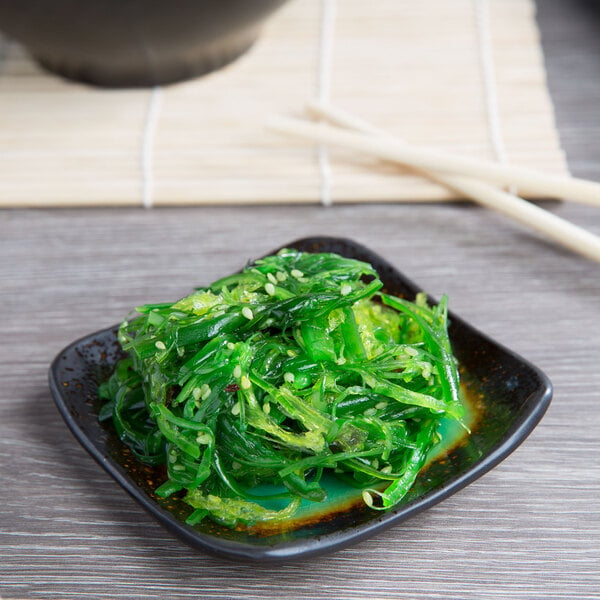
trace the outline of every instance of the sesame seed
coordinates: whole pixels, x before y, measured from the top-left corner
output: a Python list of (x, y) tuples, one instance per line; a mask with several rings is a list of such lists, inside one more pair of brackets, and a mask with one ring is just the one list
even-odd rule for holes
[(362, 496), (363, 500), (367, 506), (372, 507), (373, 505), (373, 497), (371, 493), (366, 490), (362, 491)]
[(195, 387), (192, 391), (192, 395), (194, 399), (194, 400), (198, 401), (201, 397), (202, 393), (202, 391), (200, 387)]
[(211, 436), (209, 434), (201, 432), (196, 438), (196, 442), (199, 444), (205, 445), (209, 444), (211, 440)]
[(242, 310), (242, 315), (249, 320), (252, 320), (254, 317), (252, 310), (249, 307), (245, 306)]
[(166, 350), (166, 346), (161, 340), (155, 342), (155, 347), (158, 349), (163, 351)]
[(292, 276), (293, 277), (297, 279), (302, 278), (304, 275), (305, 274), (301, 271), (297, 269), (293, 269), (290, 273)]
[(250, 389), (252, 384), (248, 377), (246, 375), (242, 376), (240, 382), (241, 388), (246, 390)]
[(283, 378), (284, 376), (284, 381), (291, 384), (292, 383), (294, 382), (295, 378), (294, 374), (290, 372), (285, 372)]
[(234, 350), (235, 348), (235, 344), (232, 342), (228, 342), (227, 344), (227, 348), (230, 350)]
[(241, 410), (241, 407), (239, 402), (236, 402), (233, 406), (231, 410), (232, 415), (236, 416), (240, 414)]
[(275, 287), (272, 282), (271, 284), (270, 282), (266, 284), (265, 285), (265, 290), (268, 295), (273, 296), (275, 293)]
[(346, 284), (341, 287), (340, 292), (342, 296), (346, 296), (350, 294), (352, 290), (352, 288), (350, 285)]
[(276, 274), (276, 279), (280, 282), (284, 282), (287, 278), (287, 274), (284, 272), (278, 271)]
[(388, 403), (383, 401), (376, 404), (375, 407), (378, 410), (382, 410), (386, 408)]
[(275, 275), (272, 274), (274, 273), (268, 273), (267, 275), (267, 279), (273, 284), (277, 284), (277, 279)]
[(240, 365), (236, 365), (233, 372), (233, 376), (237, 379), (241, 378), (242, 370)]
[(263, 405), (263, 411), (265, 414), (269, 414), (270, 412), (270, 403), (266, 402)]

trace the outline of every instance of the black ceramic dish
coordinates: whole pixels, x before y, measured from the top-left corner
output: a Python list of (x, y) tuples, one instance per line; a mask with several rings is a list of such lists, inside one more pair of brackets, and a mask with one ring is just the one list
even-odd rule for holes
[[(472, 433), (453, 443), (442, 455), (430, 462), (403, 503), (389, 512), (370, 511), (360, 502), (336, 492), (324, 510), (303, 515), (291, 523), (287, 531), (233, 531), (206, 521), (193, 528), (183, 522), (189, 507), (176, 502), (161, 500), (151, 492), (156, 483), (156, 473), (135, 461), (112, 432), (100, 425), (97, 419), (97, 385), (107, 378), (116, 362), (122, 355), (116, 339), (116, 327), (95, 333), (74, 343), (61, 352), (52, 363), (49, 374), (50, 388), (61, 414), (79, 442), (122, 487), (161, 523), (191, 546), (220, 556), (247, 561), (284, 561), (334, 551), (372, 535), (432, 506), (462, 488), (494, 467), (523, 441), (541, 419), (551, 400), (552, 388), (548, 378), (532, 365), (479, 332), (456, 316), (451, 314), (450, 336), (460, 367), (464, 392), (473, 414)], [(352, 241), (334, 238), (309, 238), (287, 245), (305, 251), (329, 251), (370, 262), (379, 272), (388, 292), (411, 299), (420, 289), (379, 256)]]

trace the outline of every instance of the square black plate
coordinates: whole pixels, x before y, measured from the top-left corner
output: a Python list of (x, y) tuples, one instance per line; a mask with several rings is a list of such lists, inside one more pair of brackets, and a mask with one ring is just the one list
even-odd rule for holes
[[(473, 328), (454, 314), (450, 314), (450, 338), (460, 367), (463, 391), (473, 413), (472, 431), (427, 466), (402, 504), (389, 512), (371, 511), (358, 501), (335, 495), (325, 510), (291, 523), (288, 531), (233, 531), (206, 521), (194, 527), (185, 524), (187, 505), (157, 498), (152, 491), (156, 483), (156, 473), (150, 468), (136, 462), (112, 431), (99, 423), (97, 417), (97, 388), (109, 375), (122, 354), (116, 338), (116, 326), (90, 335), (69, 345), (54, 359), (49, 372), (49, 383), (56, 405), (75, 437), (91, 455), (122, 487), (163, 525), (193, 547), (224, 557), (247, 561), (275, 562), (301, 558), (334, 551), (372, 535), (434, 505), (492, 469), (521, 443), (539, 422), (551, 401), (552, 387), (547, 377), (534, 366)], [(361, 245), (347, 239), (316, 237), (297, 241), (285, 246), (309, 252), (334, 252), (371, 263), (379, 273), (387, 291), (410, 300), (421, 290), (386, 261)]]

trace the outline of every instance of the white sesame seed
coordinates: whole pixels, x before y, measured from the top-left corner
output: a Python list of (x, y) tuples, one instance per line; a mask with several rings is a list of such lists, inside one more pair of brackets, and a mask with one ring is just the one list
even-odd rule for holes
[(275, 275), (272, 274), (274, 273), (268, 273), (267, 275), (267, 279), (273, 284), (277, 284), (277, 279)]
[(242, 310), (242, 314), (246, 319), (251, 320), (254, 318), (253, 312), (252, 311), (249, 307), (245, 306)]
[(195, 387), (192, 391), (192, 395), (194, 399), (194, 400), (198, 401), (201, 398), (202, 392), (201, 388), (197, 387)]
[(263, 405), (263, 411), (265, 414), (269, 414), (270, 412), (270, 404), (269, 402), (265, 402)]
[(372, 507), (373, 505), (373, 497), (371, 493), (366, 490), (362, 491), (362, 496), (363, 500), (367, 506)]
[(212, 390), (211, 389), (207, 384), (203, 384), (201, 388), (201, 399), (204, 400), (210, 396)]
[(251, 385), (252, 385), (250, 379), (245, 375), (241, 377), (240, 384), (242, 389), (246, 390), (250, 389)]
[(242, 370), (240, 365), (236, 365), (233, 372), (233, 376), (237, 379), (239, 379), (240, 378), (242, 374)]
[(387, 402), (383, 401), (376, 404), (375, 407), (378, 410), (382, 410), (386, 408), (387, 406)]
[(159, 340), (155, 342), (155, 347), (158, 349), (163, 351), (166, 350), (166, 345), (161, 341)]
[(209, 434), (202, 432), (201, 432), (196, 436), (196, 441), (198, 444), (205, 445), (209, 444), (211, 440), (211, 436)]
[(271, 284), (270, 282), (266, 284), (265, 285), (265, 290), (268, 295), (273, 296), (275, 293), (275, 287), (272, 282)]
[(240, 414), (241, 410), (240, 403), (238, 402), (236, 402), (233, 406), (231, 410), (232, 415), (236, 416)]
[(227, 348), (230, 350), (234, 350), (235, 348), (235, 344), (232, 342), (228, 342), (227, 344)]
[(294, 374), (290, 372), (285, 372), (283, 378), (284, 376), (284, 381), (291, 384), (292, 383), (294, 382), (295, 378)]
[(287, 275), (285, 272), (279, 271), (276, 274), (276, 278), (279, 282), (283, 282), (287, 279)]
[(342, 296), (346, 296), (350, 294), (352, 290), (352, 288), (350, 285), (346, 284), (341, 287), (340, 292)]
[(302, 278), (304, 275), (305, 274), (301, 271), (297, 269), (293, 269), (290, 273), (292, 276), (293, 277), (297, 279)]

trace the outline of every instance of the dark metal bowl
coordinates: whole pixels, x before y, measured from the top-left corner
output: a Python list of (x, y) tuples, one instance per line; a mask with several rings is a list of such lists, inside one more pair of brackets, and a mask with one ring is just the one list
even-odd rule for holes
[(265, 19), (287, 0), (0, 0), (0, 30), (21, 43), (45, 68), (68, 78), (98, 85), (114, 87), (136, 87), (172, 83), (201, 75), (224, 66), (244, 53), (255, 41)]

